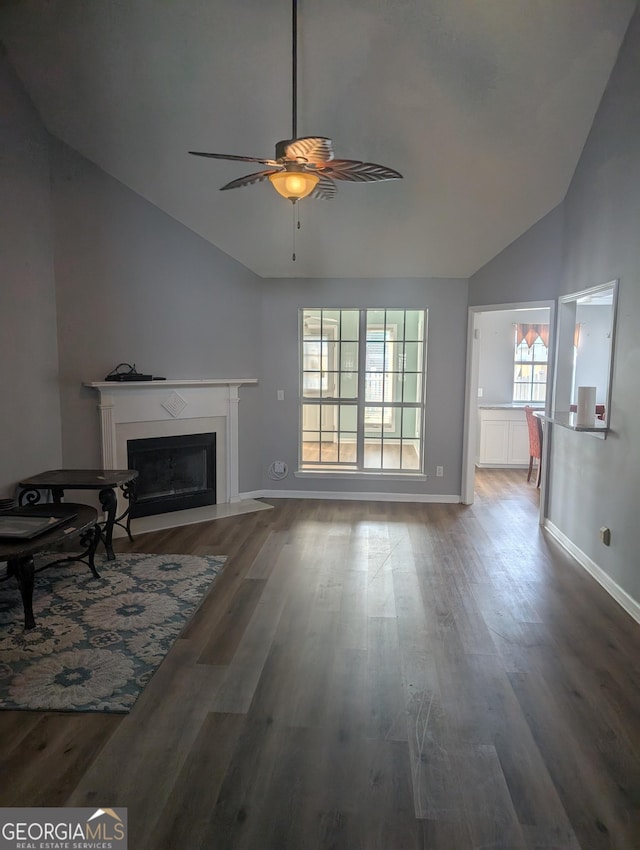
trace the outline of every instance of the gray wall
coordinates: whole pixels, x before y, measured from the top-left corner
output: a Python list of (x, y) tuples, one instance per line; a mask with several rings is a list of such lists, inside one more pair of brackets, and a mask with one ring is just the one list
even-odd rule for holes
[(469, 297), (470, 306), (514, 303), (556, 299), (558, 292), (562, 271), (564, 221), (562, 205), (559, 205), (470, 278)]
[(481, 332), (479, 347), (479, 386), (483, 391), (483, 396), (477, 400), (479, 404), (500, 403), (511, 403), (513, 399), (514, 363), (514, 324), (519, 323), (549, 323), (549, 309), (542, 310), (503, 310), (487, 311), (479, 314), (477, 324)]
[[(265, 280), (262, 315), (263, 367), (261, 386), (261, 411), (264, 433), (262, 487), (266, 489), (313, 491), (374, 492), (459, 495), (460, 491), (466, 345), (467, 281), (454, 279), (342, 280)], [(292, 474), (297, 466), (298, 429), (298, 309), (369, 307), (428, 309), (427, 378), (427, 404), (425, 448), (428, 480), (420, 482), (405, 480), (337, 480), (297, 478)], [(265, 472), (273, 460), (285, 460), (290, 470), (288, 478), (278, 482), (270, 480)], [(435, 478), (436, 465), (444, 465), (444, 478)], [(284, 389), (285, 401), (277, 401), (277, 389)]]
[(14, 495), (14, 487), (19, 479), (46, 469), (60, 467), (61, 460), (60, 413), (58, 390), (58, 367), (56, 333), (56, 311), (50, 214), (49, 169), (46, 132), (30, 101), (0, 52), (0, 439), (0, 496)]
[[(620, 278), (611, 418), (612, 433), (604, 440), (556, 427), (552, 429), (550, 474), (547, 483), (549, 499), (548, 517), (574, 544), (632, 597), (640, 602), (640, 528), (638, 524), (638, 494), (640, 490), (640, 454), (638, 447), (640, 412), (640, 336), (637, 329), (640, 316), (640, 241), (638, 237), (640, 209), (640, 10), (635, 12), (565, 201), (470, 279), (470, 303), (479, 305), (551, 298)], [(604, 524), (612, 529), (611, 547), (604, 547), (599, 538), (599, 530)]]
[[(254, 274), (61, 143), (51, 139), (51, 162), (57, 298), (63, 455), (65, 464), (77, 467), (99, 465), (99, 426), (95, 392), (82, 388), (82, 381), (102, 380), (120, 362), (135, 363), (138, 370), (167, 378), (232, 377), (260, 377), (260, 281)], [(260, 462), (260, 436), (257, 388), (241, 388), (240, 417), (240, 485), (243, 490), (255, 489)]]
[[(640, 241), (638, 234), (640, 221), (640, 10), (635, 12), (565, 202), (566, 250), (562, 294), (569, 293), (616, 278), (620, 280), (611, 414), (610, 423), (613, 432), (605, 441), (559, 429), (554, 432), (549, 516), (552, 521), (636, 600), (640, 600), (640, 530), (638, 522), (638, 495), (640, 491), (640, 452), (638, 448), (640, 413)], [(611, 526), (611, 547), (604, 547), (597, 534), (601, 525)]]

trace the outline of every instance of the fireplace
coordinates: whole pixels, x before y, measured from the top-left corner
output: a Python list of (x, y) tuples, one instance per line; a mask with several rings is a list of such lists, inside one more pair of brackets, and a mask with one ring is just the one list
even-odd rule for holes
[[(167, 512), (144, 515), (137, 513), (133, 524), (134, 532), (152, 531), (209, 520), (219, 515), (224, 506), (240, 502), (239, 485), (238, 418), (239, 388), (244, 385), (256, 385), (256, 379), (195, 379), (140, 382), (91, 382), (84, 385), (98, 392), (102, 465), (106, 469), (125, 469), (129, 467), (128, 443), (138, 440), (215, 433), (215, 497), (202, 507), (183, 509), (173, 508)], [(118, 513), (122, 512), (126, 506), (119, 494)]]
[(136, 487), (137, 497), (131, 516), (136, 518), (216, 504), (216, 433), (212, 433), (180, 435), (127, 440), (127, 468), (138, 470), (139, 474)]

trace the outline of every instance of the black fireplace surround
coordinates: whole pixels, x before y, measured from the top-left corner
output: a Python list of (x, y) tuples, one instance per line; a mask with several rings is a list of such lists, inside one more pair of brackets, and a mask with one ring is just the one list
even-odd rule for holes
[(216, 433), (198, 434), (127, 440), (128, 468), (139, 470), (136, 492), (136, 502), (131, 513), (131, 517), (141, 517), (216, 504)]

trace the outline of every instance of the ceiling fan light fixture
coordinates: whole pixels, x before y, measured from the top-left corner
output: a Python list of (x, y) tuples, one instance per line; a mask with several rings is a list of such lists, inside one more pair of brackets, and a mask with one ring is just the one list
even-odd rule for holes
[(287, 168), (284, 170), (273, 172), (268, 175), (268, 179), (279, 194), (293, 203), (311, 194), (319, 181), (319, 176), (313, 173), (299, 169)]
[(292, 16), (292, 114), (291, 137), (276, 143), (275, 159), (200, 151), (189, 151), (190, 155), (230, 161), (258, 163), (272, 170), (261, 170), (233, 180), (219, 188), (226, 190), (248, 186), (269, 180), (279, 195), (289, 200), (295, 205), (297, 201), (306, 197), (317, 199), (332, 199), (336, 193), (335, 181), (365, 183), (401, 179), (402, 175), (395, 169), (361, 160), (335, 159), (331, 139), (325, 136), (298, 136), (297, 129), (297, 0), (291, 0)]

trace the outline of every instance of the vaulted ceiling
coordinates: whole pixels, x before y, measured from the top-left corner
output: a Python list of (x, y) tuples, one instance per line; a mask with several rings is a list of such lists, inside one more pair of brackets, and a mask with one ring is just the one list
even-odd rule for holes
[(292, 263), (293, 208), (266, 183), (219, 193), (224, 183), (258, 169), (251, 165), (189, 157), (190, 149), (273, 158), (275, 142), (291, 136), (291, 2), (284, 0), (8, 0), (0, 13), (0, 40), (49, 131), (111, 175), (263, 277), (467, 277), (563, 200), (637, 0), (299, 0), (298, 134), (331, 136), (337, 157), (374, 161), (400, 170), (404, 180), (365, 185), (340, 183), (335, 200), (303, 200), (299, 206), (302, 229), (297, 232), (296, 263)]

